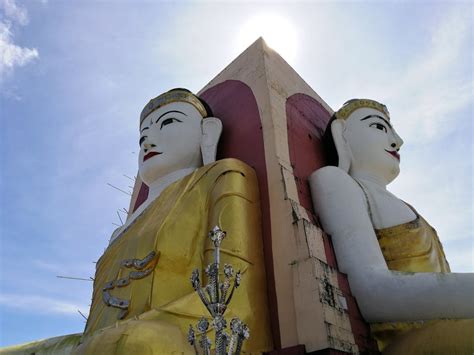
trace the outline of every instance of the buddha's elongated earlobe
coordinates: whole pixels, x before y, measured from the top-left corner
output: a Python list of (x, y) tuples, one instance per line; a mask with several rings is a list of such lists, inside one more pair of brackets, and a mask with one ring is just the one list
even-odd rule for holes
[(337, 119), (332, 122), (331, 129), (332, 135), (337, 152), (338, 156), (338, 167), (348, 173), (350, 168), (351, 162), (351, 152), (348, 146), (343, 134), (346, 122), (341, 119)]
[(216, 158), (217, 147), (222, 130), (222, 124), (219, 118), (212, 117), (208, 117), (203, 119), (201, 124), (202, 130), (202, 135), (201, 149), (203, 164), (205, 165), (210, 163), (215, 162)]

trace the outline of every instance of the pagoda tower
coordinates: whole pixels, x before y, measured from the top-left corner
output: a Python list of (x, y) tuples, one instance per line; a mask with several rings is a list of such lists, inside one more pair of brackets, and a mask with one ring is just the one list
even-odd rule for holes
[[(330, 237), (324, 233), (313, 210), (308, 182), (309, 174), (326, 164), (321, 139), (333, 111), (329, 106), (285, 61), (280, 55), (266, 45), (263, 39), (259, 38), (201, 90), (199, 94), (211, 107), (215, 116), (221, 118), (224, 128), (218, 150), (217, 159), (230, 158), (240, 159), (256, 170), (259, 183), (262, 211), (262, 230), (268, 290), (268, 302), (270, 310), (274, 350), (272, 354), (306, 354), (378, 353), (376, 343), (370, 336), (369, 326), (361, 316), (345, 275), (338, 271)], [(133, 212), (147, 197), (147, 188), (138, 178), (135, 185), (129, 211)]]

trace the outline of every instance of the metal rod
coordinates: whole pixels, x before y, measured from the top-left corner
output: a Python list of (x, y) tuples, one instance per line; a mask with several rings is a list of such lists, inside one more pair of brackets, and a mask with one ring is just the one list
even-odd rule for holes
[(87, 321), (88, 319), (79, 309), (77, 310), (80, 315)]
[(216, 248), (215, 251), (215, 261), (216, 265), (215, 280), (215, 286), (214, 284), (215, 290), (215, 298), (214, 302), (216, 303), (219, 302), (220, 296), (219, 283), (219, 279), (220, 259), (220, 246), (219, 248), (220, 243), (218, 243)]
[(135, 181), (135, 179), (128, 176), (124, 174), (123, 175), (123, 176), (133, 181)]
[(116, 212), (118, 216), (120, 221), (122, 224), (123, 225), (122, 217), (121, 219), (118, 209)]
[(62, 276), (58, 276), (60, 275), (56, 276), (57, 278), (70, 279), (74, 280), (91, 281), (95, 281), (91, 278), (88, 279), (84, 278), (74, 277)]
[(113, 188), (117, 190), (130, 196), (132, 195), (130, 193), (119, 188), (109, 183), (106, 184)]

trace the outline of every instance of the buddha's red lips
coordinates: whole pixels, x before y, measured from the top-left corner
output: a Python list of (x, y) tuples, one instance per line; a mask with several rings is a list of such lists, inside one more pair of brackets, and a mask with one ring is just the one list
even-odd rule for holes
[(393, 156), (398, 160), (400, 161), (400, 156), (397, 151), (392, 151), (386, 150), (386, 152), (387, 152)]
[(163, 153), (160, 152), (149, 152), (151, 153), (147, 153), (143, 158), (143, 162), (144, 162), (152, 157), (156, 155), (159, 155)]

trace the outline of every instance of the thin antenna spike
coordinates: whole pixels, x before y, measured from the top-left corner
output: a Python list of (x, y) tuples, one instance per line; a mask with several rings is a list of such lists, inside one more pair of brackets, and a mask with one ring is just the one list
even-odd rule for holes
[(127, 174), (123, 174), (123, 176), (133, 181), (135, 181), (135, 179), (126, 175)]
[(123, 190), (109, 183), (106, 184), (113, 188), (117, 190), (130, 196), (131, 196), (131, 193)]
[(73, 280), (90, 281), (94, 281), (89, 278), (90, 279), (76, 277), (62, 276), (59, 275), (55, 277), (58, 277), (56, 278), (69, 279)]
[(79, 309), (77, 310), (80, 315), (87, 321), (88, 319)]
[(128, 214), (128, 211), (124, 208), (120, 209), (119, 210), (118, 208), (117, 213), (120, 212), (126, 214)]
[(122, 225), (123, 225), (123, 221), (120, 215), (119, 210), (116, 211), (118, 218), (119, 216), (119, 219)]

